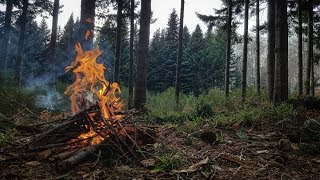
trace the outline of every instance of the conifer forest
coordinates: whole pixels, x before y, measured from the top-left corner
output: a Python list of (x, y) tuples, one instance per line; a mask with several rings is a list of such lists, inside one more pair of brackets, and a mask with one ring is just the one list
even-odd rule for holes
[(320, 0), (75, 0), (0, 0), (0, 179), (203, 179), (320, 179)]

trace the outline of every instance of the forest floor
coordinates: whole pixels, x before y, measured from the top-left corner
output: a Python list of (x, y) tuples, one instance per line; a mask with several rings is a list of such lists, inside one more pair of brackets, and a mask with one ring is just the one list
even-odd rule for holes
[[(139, 147), (145, 156), (133, 157), (125, 160), (109, 159), (101, 159), (96, 164), (96, 159), (91, 162), (86, 162), (71, 169), (64, 173), (57, 172), (57, 164), (49, 161), (39, 161), (39, 163), (27, 163), (30, 161), (6, 161), (6, 155), (9, 149), (16, 145), (17, 141), (26, 138), (24, 134), (19, 133), (15, 133), (14, 139), (4, 147), (0, 149), (0, 178), (3, 179), (254, 179), (258, 178), (275, 179), (320, 179), (320, 149), (319, 142), (315, 142), (302, 138), (300, 133), (304, 124), (307, 119), (320, 117), (320, 112), (315, 110), (306, 110), (293, 117), (284, 119), (280, 121), (271, 120), (273, 118), (260, 120), (245, 125), (231, 122), (218, 125), (214, 124), (209, 121), (204, 121), (200, 124), (196, 126), (183, 124), (150, 125), (139, 121), (137, 116), (137, 125), (142, 126), (151, 127), (156, 130), (156, 136), (155, 143)], [(137, 155), (141, 154), (137, 151)]]

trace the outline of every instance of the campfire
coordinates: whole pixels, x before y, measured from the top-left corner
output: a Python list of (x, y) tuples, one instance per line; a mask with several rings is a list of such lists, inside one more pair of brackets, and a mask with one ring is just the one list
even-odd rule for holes
[[(118, 83), (108, 81), (105, 77), (105, 68), (103, 64), (97, 64), (97, 58), (103, 53), (98, 47), (87, 51), (83, 50), (80, 43), (76, 43), (75, 49), (78, 54), (70, 66), (66, 67), (66, 71), (72, 71), (75, 76), (75, 82), (66, 89), (65, 94), (70, 95), (71, 107), (73, 114), (70, 118), (61, 119), (48, 123), (40, 124), (46, 127), (44, 131), (36, 135), (27, 146), (27, 158), (34, 157), (38, 159), (46, 159), (52, 161), (58, 161), (60, 165), (58, 169), (63, 170), (72, 167), (88, 159), (89, 156), (95, 156), (99, 158), (102, 150), (105, 154), (119, 154), (119, 156), (124, 157), (129, 154), (136, 156), (134, 150), (139, 149), (139, 145), (147, 143), (152, 143), (154, 135), (150, 129), (140, 128), (134, 126), (132, 120), (132, 113), (123, 111), (124, 102), (120, 99), (121, 92)], [(93, 31), (88, 31), (86, 38)]]
[(71, 108), (74, 114), (75, 114), (89, 107), (93, 104), (97, 104), (101, 113), (101, 116), (96, 112), (89, 113), (87, 117), (87, 123), (82, 127), (85, 132), (76, 139), (88, 140), (86, 142), (92, 145), (101, 143), (106, 137), (110, 135), (110, 129), (106, 127), (113, 126), (111, 127), (117, 128), (117, 122), (121, 122), (123, 118), (121, 111), (123, 107), (123, 103), (119, 96), (121, 92), (118, 83), (112, 83), (105, 79), (104, 73), (105, 69), (103, 65), (96, 62), (97, 57), (103, 53), (97, 48), (87, 51), (83, 51), (79, 42), (76, 46), (77, 57), (66, 69), (67, 71), (72, 70), (75, 75), (76, 79), (74, 83), (68, 87), (65, 93), (70, 95), (71, 104)]

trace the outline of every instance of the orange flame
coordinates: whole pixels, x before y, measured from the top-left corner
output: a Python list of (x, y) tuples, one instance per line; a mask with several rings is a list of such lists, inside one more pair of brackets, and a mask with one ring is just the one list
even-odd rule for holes
[[(89, 114), (89, 118), (86, 119), (91, 122), (90, 123), (95, 125), (94, 128), (104, 128), (113, 124), (113, 122), (122, 120), (122, 115), (117, 115), (123, 107), (123, 103), (119, 96), (121, 92), (118, 83), (112, 83), (105, 79), (104, 73), (105, 69), (104, 65), (96, 62), (97, 57), (103, 53), (97, 47), (92, 50), (84, 51), (79, 43), (74, 47), (77, 53), (77, 55), (75, 59), (70, 66), (66, 67), (66, 71), (72, 70), (76, 78), (75, 82), (66, 89), (65, 94), (70, 95), (71, 104), (71, 108), (74, 114), (86, 108), (95, 103), (99, 103), (101, 114), (103, 119), (96, 120), (96, 113)], [(97, 130), (90, 126), (91, 127), (87, 127), (88, 132), (82, 134), (77, 138), (82, 140), (91, 139), (87, 143), (92, 145), (95, 144), (99, 144), (109, 135), (104, 131), (97, 134)]]

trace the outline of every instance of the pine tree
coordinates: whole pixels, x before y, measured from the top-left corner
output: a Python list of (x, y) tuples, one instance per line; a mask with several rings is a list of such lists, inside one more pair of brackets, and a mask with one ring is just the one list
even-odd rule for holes
[(80, 37), (79, 36), (81, 45), (82, 43), (82, 48), (85, 50), (91, 49), (93, 46), (93, 33), (92, 33), (89, 35), (88, 36), (88, 32), (93, 32), (94, 28), (95, 12), (95, 1), (97, 0), (81, 0), (81, 4), (80, 23), (80, 31), (79, 29)]
[(274, 90), (274, 79), (275, 73), (274, 75), (275, 69), (275, 50), (274, 52), (275, 46), (275, 0), (268, 0), (268, 44), (267, 71), (267, 81), (268, 97), (270, 102), (274, 101), (273, 100)]
[(15, 71), (15, 78), (17, 83), (20, 88), (22, 81), (23, 63), (24, 65), (23, 58), (24, 45), (26, 29), (27, 19), (28, 8), (29, 4), (28, 0), (23, 0), (23, 4), (22, 13), (20, 19), (20, 30), (18, 46), (18, 51), (16, 60)]
[(191, 36), (188, 51), (189, 51), (190, 61), (193, 72), (193, 78), (191, 82), (191, 88), (193, 93), (197, 95), (199, 95), (204, 89), (202, 82), (202, 75), (204, 68), (208, 68), (207, 67), (203, 67), (203, 63), (205, 60), (204, 53), (205, 42), (204, 40), (202, 31), (199, 25), (197, 25), (194, 31)]
[(185, 93), (191, 93), (192, 91), (190, 82), (192, 81), (192, 68), (190, 60), (189, 51), (188, 49), (191, 37), (190, 33), (187, 27), (188, 26), (184, 26), (183, 35), (183, 61), (181, 65), (181, 91)]
[(287, 0), (283, 0), (279, 1), (276, 1), (275, 10), (276, 8), (276, 18), (275, 23), (276, 21), (275, 40), (276, 38), (275, 45), (275, 77), (273, 102), (276, 104), (286, 101), (288, 98), (288, 34), (287, 11)]
[(0, 72), (7, 73), (8, 61), (7, 57), (8, 51), (8, 47), (10, 34), (11, 24), (12, 15), (13, 3), (14, 0), (8, 0), (6, 1), (6, 5), (5, 20), (3, 30), (3, 39), (2, 37), (0, 48), (1, 46), (0, 53), (0, 61), (1, 67)]
[(247, 64), (248, 44), (248, 28), (249, 10), (249, 0), (245, 0), (245, 11), (244, 28), (244, 39), (243, 54), (242, 71), (242, 77), (241, 90), (241, 94), (242, 100), (244, 103), (246, 95), (247, 81)]
[(170, 88), (168, 87), (173, 87), (175, 82), (176, 62), (177, 57), (178, 53), (178, 43), (179, 21), (178, 16), (174, 8), (173, 10), (169, 17), (168, 26), (166, 30), (166, 35), (167, 51), (165, 52), (167, 56), (165, 62), (166, 63), (165, 67), (166, 73), (164, 77), (164, 82), (166, 85), (165, 89)]
[(121, 48), (122, 32), (123, 24), (122, 19), (123, 21), (122, 14), (123, 4), (124, 4), (123, 0), (116, 0), (117, 4), (117, 20), (116, 37), (116, 50), (115, 54), (116, 56), (115, 60), (114, 67), (113, 81), (119, 83), (120, 81), (120, 64)]
[[(56, 48), (57, 40), (58, 22), (59, 8), (59, 0), (54, 0), (54, 4), (52, 16), (53, 17), (52, 24), (52, 28), (51, 38), (49, 46), (49, 52), (50, 52), (49, 56), (49, 60), (52, 67), (54, 70), (54, 66), (55, 62), (54, 62), (56, 58)], [(53, 72), (54, 74), (54, 71)]]
[(181, 0), (180, 18), (179, 29), (179, 35), (178, 52), (177, 62), (176, 71), (176, 78), (175, 89), (175, 93), (176, 103), (179, 104), (179, 98), (181, 86), (181, 67), (183, 54), (183, 28), (184, 10), (184, 0)]
[(141, 8), (140, 27), (139, 38), (138, 51), (137, 72), (135, 88), (134, 107), (137, 109), (144, 109), (145, 103), (146, 103), (147, 79), (147, 72), (148, 56), (149, 38), (150, 32), (151, 10), (151, 0), (142, 0), (141, 3)]

